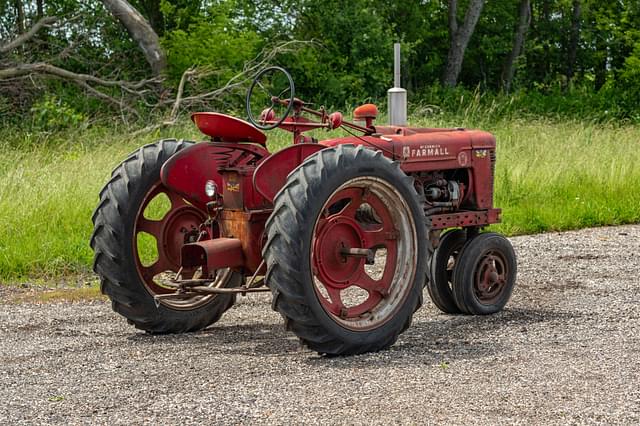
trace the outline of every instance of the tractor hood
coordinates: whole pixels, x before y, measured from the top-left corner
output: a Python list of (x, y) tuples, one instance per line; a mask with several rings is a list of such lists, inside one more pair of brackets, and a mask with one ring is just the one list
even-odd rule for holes
[(373, 136), (365, 136), (357, 138), (348, 137), (325, 140), (320, 143), (326, 146), (334, 146), (342, 144), (352, 144), (368, 146), (372, 148), (382, 149), (388, 157), (405, 162), (414, 162), (456, 160), (461, 151), (468, 152), (472, 150), (487, 149), (491, 150), (495, 148), (495, 137), (490, 133), (478, 130), (452, 129), (413, 128), (397, 127), (376, 127), (376, 131), (381, 130)]

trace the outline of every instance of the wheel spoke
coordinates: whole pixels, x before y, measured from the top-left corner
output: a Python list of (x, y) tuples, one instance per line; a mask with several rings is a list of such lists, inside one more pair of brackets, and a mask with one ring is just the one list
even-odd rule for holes
[(374, 280), (366, 274), (363, 269), (360, 277), (352, 284), (368, 292), (368, 298), (358, 305), (347, 308), (347, 315), (351, 318), (359, 316), (375, 308), (388, 293), (388, 288), (385, 288), (384, 281), (383, 279), (379, 280)]
[(355, 218), (356, 211), (363, 204), (363, 195), (364, 189), (360, 188), (348, 188), (334, 195), (334, 196), (330, 201), (326, 203), (327, 206), (331, 206), (336, 203), (347, 198), (349, 201), (339, 212), (332, 212), (332, 216), (346, 216), (351, 218)]
[[(332, 302), (325, 305), (332, 314), (344, 319), (351, 319), (359, 316), (373, 309), (380, 301), (383, 297), (379, 292), (370, 290), (364, 287), (363, 284), (355, 283), (353, 285), (361, 288), (367, 291), (368, 295), (367, 299), (361, 303), (355, 306), (345, 306), (341, 295), (342, 290), (328, 285), (323, 285)], [(374, 280), (368, 279), (372, 282)]]
[(378, 280), (374, 280), (367, 274), (363, 270), (358, 279), (353, 284), (369, 292), (370, 294), (374, 292), (378, 293), (382, 295), (386, 295), (388, 290), (384, 284), (384, 282), (382, 279)]
[(386, 247), (392, 241), (397, 239), (397, 232), (393, 225), (393, 220), (388, 209), (376, 195), (370, 193), (367, 195), (361, 195), (358, 207), (363, 203), (369, 204), (379, 219), (381, 224), (364, 224), (359, 222), (360, 229), (365, 239), (365, 248)]
[(165, 191), (165, 193), (169, 199), (171, 204), (171, 209), (174, 210), (180, 207), (187, 205), (186, 201), (179, 195), (177, 193), (169, 191)]
[(147, 219), (143, 217), (140, 217), (137, 222), (136, 227), (136, 232), (144, 232), (149, 234), (155, 237), (157, 241), (160, 240), (162, 233), (162, 229), (163, 221), (153, 220)]
[(288, 87), (284, 89), (279, 93), (278, 98), (279, 100), (280, 98), (285, 92), (290, 91), (290, 87)]
[(389, 211), (389, 209), (378, 197), (374, 195), (370, 195), (365, 201), (370, 205), (375, 212), (379, 218), (384, 228), (388, 231), (393, 230), (393, 219)]
[(389, 293), (394, 279), (394, 275), (396, 271), (397, 263), (397, 253), (396, 246), (391, 247), (387, 247), (382, 274), (382, 276), (377, 280), (375, 280), (369, 276), (364, 268), (364, 265), (361, 266), (361, 271), (360, 276), (356, 282), (356, 285), (368, 291), (373, 291), (378, 293), (385, 298)]
[(367, 291), (371, 294), (376, 293), (385, 298), (389, 293), (392, 281), (394, 269), (392, 265), (386, 264), (382, 277), (376, 281), (366, 273), (363, 266), (360, 276), (353, 284)]
[(346, 309), (343, 302), (341, 298), (340, 290), (334, 287), (327, 285), (323, 285), (327, 292), (332, 302), (329, 305), (329, 310), (335, 315), (340, 316), (345, 315)]
[(147, 267), (142, 266), (142, 274), (146, 280), (153, 280), (155, 276), (169, 269), (169, 267), (166, 261), (163, 257), (158, 258), (153, 264)]
[(273, 96), (270, 91), (265, 88), (259, 80), (256, 80), (257, 85), (268, 95), (270, 99), (273, 97)]
[(390, 241), (394, 241), (397, 237), (396, 237), (394, 232), (388, 232), (383, 229), (385, 228), (380, 229), (370, 230), (366, 229), (361, 226), (363, 235), (365, 240), (364, 247), (369, 249), (373, 248), (386, 247), (390, 244)]

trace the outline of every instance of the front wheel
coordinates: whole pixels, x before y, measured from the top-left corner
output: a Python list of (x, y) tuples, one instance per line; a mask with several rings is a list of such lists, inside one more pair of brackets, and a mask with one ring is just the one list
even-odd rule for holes
[[(155, 333), (175, 333), (199, 330), (218, 320), (222, 313), (234, 304), (234, 295), (217, 295), (197, 296), (181, 299), (163, 299), (157, 306), (154, 296), (174, 292), (166, 283), (180, 270), (180, 249), (186, 243), (196, 241), (200, 236), (200, 224), (207, 218), (204, 213), (162, 184), (160, 177), (160, 168), (173, 154), (193, 143), (173, 140), (164, 140), (157, 143), (144, 146), (124, 160), (113, 172), (110, 180), (100, 193), (100, 202), (93, 215), (94, 231), (90, 241), (94, 252), (94, 270), (100, 278), (102, 292), (111, 299), (113, 309), (125, 317), (138, 328)], [(217, 272), (213, 286), (226, 287), (239, 286), (243, 277), (227, 268)], [(192, 277), (196, 271), (183, 271), (183, 276)]]
[(426, 274), (426, 263), (418, 260), (427, 258), (427, 244), (425, 219), (411, 180), (398, 166), (378, 152), (361, 147), (339, 146), (325, 149), (311, 156), (297, 169), (292, 172), (274, 201), (274, 211), (267, 224), (268, 241), (263, 251), (267, 264), (267, 282), (274, 296), (273, 307), (285, 317), (286, 325), (309, 347), (324, 355), (347, 355), (379, 350), (389, 347), (410, 324), (414, 311), (422, 304), (422, 289)]
[(477, 315), (493, 314), (503, 309), (510, 297), (514, 288), (517, 271), (516, 256), (513, 248), (508, 239), (498, 233), (483, 233), (468, 241), (462, 249), (454, 268), (453, 293), (455, 301), (460, 310), (468, 314)]
[(452, 291), (453, 271), (462, 248), (467, 241), (467, 234), (465, 230), (457, 229), (445, 233), (440, 239), (439, 244), (431, 258), (431, 263), (430, 268), (431, 274), (430, 279), (427, 284), (427, 290), (435, 306), (443, 312), (449, 314), (458, 314), (462, 312), (456, 304)]

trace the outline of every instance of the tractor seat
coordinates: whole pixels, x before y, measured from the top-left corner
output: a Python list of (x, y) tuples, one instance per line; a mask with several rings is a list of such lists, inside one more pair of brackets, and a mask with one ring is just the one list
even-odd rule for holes
[(359, 121), (365, 121), (367, 127), (371, 127), (373, 122), (376, 118), (378, 114), (378, 109), (376, 105), (368, 103), (370, 104), (365, 104), (358, 107), (353, 111), (354, 120)]
[(224, 114), (212, 112), (197, 112), (192, 114), (191, 119), (197, 126), (202, 133), (211, 137), (213, 141), (237, 143), (235, 142), (251, 142), (266, 146), (266, 135), (249, 123), (243, 120)]

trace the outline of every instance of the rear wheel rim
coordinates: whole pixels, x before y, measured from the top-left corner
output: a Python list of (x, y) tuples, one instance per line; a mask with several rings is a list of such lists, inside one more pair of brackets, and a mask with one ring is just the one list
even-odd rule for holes
[[(394, 317), (411, 292), (415, 281), (417, 243), (417, 233), (411, 210), (405, 199), (394, 186), (383, 180), (375, 177), (359, 177), (348, 181), (335, 190), (325, 203), (314, 226), (310, 257), (314, 290), (322, 308), (333, 320), (343, 327), (355, 331), (365, 331), (380, 327)], [(375, 254), (375, 264), (367, 266), (365, 257), (357, 257), (343, 254), (349, 249), (371, 249)]]
[[(174, 289), (165, 284), (180, 271), (180, 252), (183, 244), (197, 241), (200, 234), (200, 226), (206, 219), (205, 214), (159, 182), (150, 189), (145, 196), (136, 215), (133, 238), (133, 255), (139, 276), (146, 289), (152, 296), (173, 293)], [(207, 295), (181, 299), (160, 299), (161, 304), (176, 310), (193, 310), (208, 303), (217, 295)], [(150, 219), (144, 214), (152, 202), (162, 194), (168, 198), (169, 204), (165, 211), (158, 214), (162, 217), (158, 219)], [(150, 235), (155, 241), (155, 260), (151, 262), (143, 262), (145, 247), (139, 247), (138, 238), (141, 233)], [(216, 271), (215, 280), (208, 286), (213, 287), (221, 287), (230, 279), (231, 272), (228, 268), (220, 271)], [(198, 271), (194, 270), (181, 270), (181, 278), (193, 278)]]

